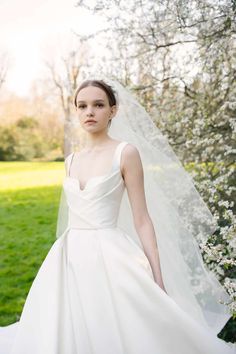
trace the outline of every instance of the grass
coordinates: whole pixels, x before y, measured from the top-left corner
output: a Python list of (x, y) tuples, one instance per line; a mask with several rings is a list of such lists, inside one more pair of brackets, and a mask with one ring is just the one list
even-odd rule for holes
[(63, 162), (0, 162), (0, 194), (1, 198), (0, 211), (0, 284), (0, 327), (14, 322), (19, 319), (26, 297), (39, 268), (56, 238), (55, 234), (58, 208), (61, 190), (61, 185), (64, 174), (64, 169)]

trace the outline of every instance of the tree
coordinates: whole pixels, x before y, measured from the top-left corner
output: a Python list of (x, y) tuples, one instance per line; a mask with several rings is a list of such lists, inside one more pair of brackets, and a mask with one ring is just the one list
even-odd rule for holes
[(0, 56), (0, 90), (6, 79), (7, 74), (9, 67), (9, 57), (7, 53), (1, 53)]
[(38, 158), (43, 156), (47, 147), (47, 145), (40, 135), (38, 133), (38, 122), (32, 117), (22, 117), (15, 123), (4, 126), (0, 126), (0, 133), (1, 137), (0, 146), (0, 160), (6, 161), (23, 160), (29, 160), (33, 158)]
[(77, 87), (83, 71), (83, 68), (86, 66), (85, 61), (85, 57), (88, 50), (82, 40), (80, 40), (79, 45), (74, 49), (70, 49), (66, 51), (66, 53), (61, 55), (59, 61), (51, 62), (47, 60), (46, 65), (49, 71), (49, 78), (63, 113), (64, 127), (64, 155), (68, 155), (69, 152), (71, 152), (71, 141), (66, 136), (71, 136), (72, 122), (73, 117), (74, 113), (73, 100), (74, 93)]

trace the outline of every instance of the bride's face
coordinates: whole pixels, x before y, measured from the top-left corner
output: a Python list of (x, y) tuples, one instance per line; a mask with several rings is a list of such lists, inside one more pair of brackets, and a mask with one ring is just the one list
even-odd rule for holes
[[(77, 107), (76, 109), (78, 117), (80, 121), (81, 126), (87, 131), (99, 131), (107, 129), (108, 122), (115, 114), (115, 106), (110, 106), (108, 98), (105, 92), (101, 89), (93, 86), (89, 86), (80, 90), (77, 96)], [(94, 120), (90, 122), (89, 120)]]

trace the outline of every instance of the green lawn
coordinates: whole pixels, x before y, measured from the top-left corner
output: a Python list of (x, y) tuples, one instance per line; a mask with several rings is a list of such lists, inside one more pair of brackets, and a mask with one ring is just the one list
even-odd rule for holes
[(0, 162), (0, 195), (1, 199), (0, 208), (0, 307), (0, 327), (14, 322), (19, 319), (26, 297), (39, 268), (56, 238), (55, 234), (58, 208), (60, 197), (62, 180), (64, 176), (64, 166), (63, 162)]

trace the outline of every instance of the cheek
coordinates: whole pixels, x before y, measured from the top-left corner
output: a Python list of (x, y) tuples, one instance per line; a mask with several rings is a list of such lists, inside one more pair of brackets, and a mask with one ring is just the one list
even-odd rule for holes
[(85, 114), (85, 110), (80, 110), (82, 109), (78, 110), (77, 111), (77, 116), (80, 117), (84, 116)]
[(102, 111), (104, 115), (105, 116), (107, 116), (105, 117), (110, 116), (111, 112), (110, 113), (110, 108), (109, 107), (105, 107), (105, 109), (104, 107)]

